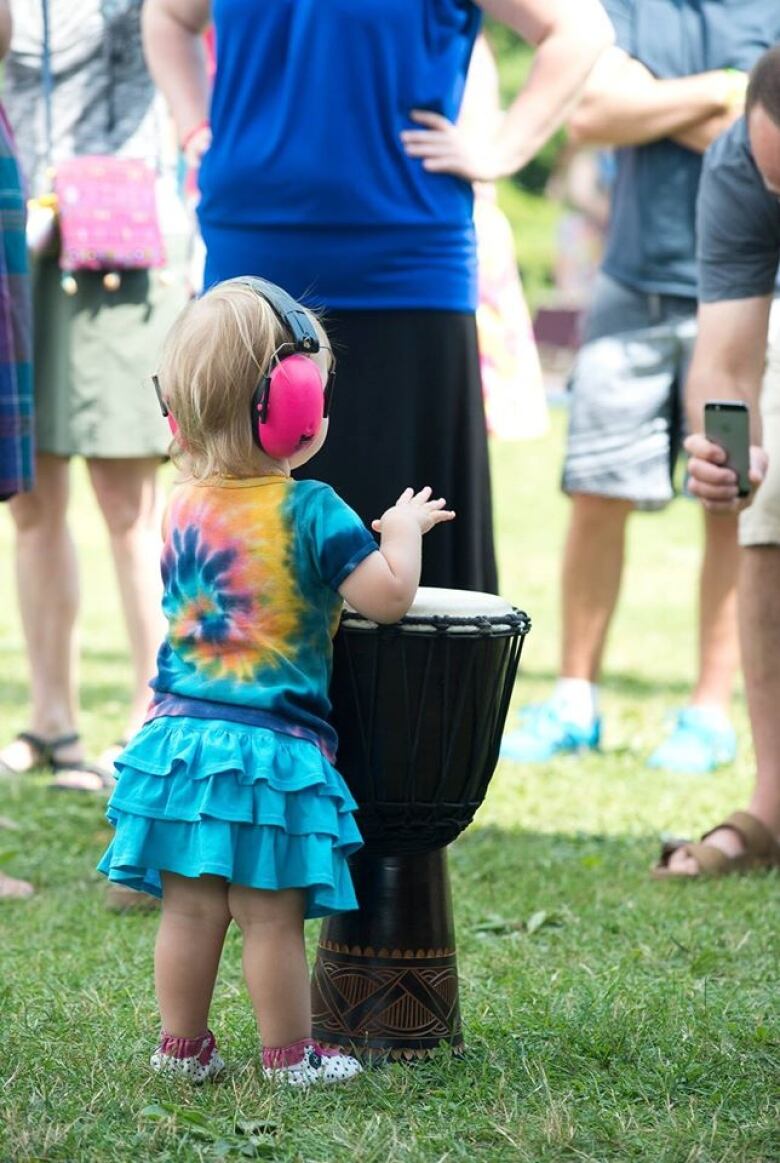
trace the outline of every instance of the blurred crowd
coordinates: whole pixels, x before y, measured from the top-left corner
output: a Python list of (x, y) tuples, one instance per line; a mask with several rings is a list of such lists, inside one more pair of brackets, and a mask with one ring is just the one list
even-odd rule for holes
[[(16, 591), (30, 677), (25, 729), (0, 741), (0, 777), (15, 778), (46, 769), (59, 792), (104, 793), (113, 783), (113, 759), (143, 724), (163, 626), (159, 566), (163, 465), (170, 435), (150, 385), (163, 338), (188, 298), (235, 275), (262, 275), (325, 314), (339, 362), (336, 413), (327, 448), (302, 473), (331, 483), (368, 525), (403, 487), (433, 482), (459, 515), (432, 538), (422, 580), (430, 586), (498, 592), (487, 441), (536, 439), (548, 430), (547, 384), (536, 341), (567, 351), (568, 434), (562, 475), (571, 513), (560, 557), (562, 628), (559, 674), (547, 701), (521, 711), (503, 739), (504, 760), (522, 765), (598, 749), (603, 738), (599, 688), (608, 635), (620, 592), (629, 516), (666, 507), (681, 490), (702, 500), (697, 678), (648, 761), (656, 769), (706, 773), (735, 760), (736, 740), (729, 707), (741, 657), (758, 765), (752, 801), (695, 842), (667, 845), (653, 870), (656, 876), (716, 875), (780, 863), (780, 740), (774, 712), (780, 679), (779, 611), (780, 451), (780, 314), (772, 311), (780, 252), (780, 46), (780, 7), (775, 0), (603, 0), (431, 0), (374, 5), (369, 20), (355, 2), (290, 15), (287, 4), (238, 0), (213, 12), (209, 0), (0, 0), (0, 51), (4, 57), (0, 118), (0, 492), (14, 525)], [(78, 731), (79, 562), (69, 520), (71, 461), (82, 457), (110, 544), (133, 674), (122, 736), (95, 756)], [(519, 172), (561, 126), (567, 137), (546, 194), (560, 203), (553, 291), (535, 321), (525, 299), (512, 228), (499, 203), (496, 183)], [(704, 403), (713, 399), (743, 402), (750, 408), (751, 477), (744, 497), (721, 448), (704, 432)], [(505, 21), (534, 48), (533, 68), (508, 109), (500, 108), (497, 64), (480, 22), (485, 15)], [(27, 896), (33, 888), (2, 873), (0, 896)]]

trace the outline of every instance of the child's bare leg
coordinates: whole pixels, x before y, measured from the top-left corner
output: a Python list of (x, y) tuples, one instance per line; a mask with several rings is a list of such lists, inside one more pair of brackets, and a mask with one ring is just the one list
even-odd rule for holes
[(155, 950), (155, 982), (163, 1030), (177, 1037), (194, 1038), (204, 1033), (208, 1024), (208, 1016), (220, 958), (231, 916), (228, 904), (228, 883), (222, 878), (209, 875), (191, 879), (170, 873), (163, 873), (162, 915)]
[(228, 890), (229, 911), (243, 933), (243, 969), (263, 1044), (267, 1047), (282, 1047), (311, 1037), (311, 1018), (309, 976), (303, 934), (305, 895), (303, 891), (295, 889), (272, 892), (231, 884)]

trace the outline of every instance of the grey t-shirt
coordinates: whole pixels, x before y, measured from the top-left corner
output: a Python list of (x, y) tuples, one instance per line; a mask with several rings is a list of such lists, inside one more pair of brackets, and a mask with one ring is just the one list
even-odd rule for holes
[(732, 128), (715, 142), (706, 153), (700, 184), (697, 211), (699, 296), (702, 303), (766, 296), (775, 291), (780, 261), (780, 199), (766, 188), (751, 152), (745, 119), (741, 118)]
[[(617, 170), (603, 269), (610, 277), (636, 290), (695, 298), (697, 293), (695, 222), (697, 189), (701, 170), (701, 156), (667, 138), (616, 150)], [(727, 66), (749, 71), (762, 53), (780, 39), (780, 0), (602, 0), (616, 30), (617, 45), (648, 68), (658, 79), (672, 79)]]

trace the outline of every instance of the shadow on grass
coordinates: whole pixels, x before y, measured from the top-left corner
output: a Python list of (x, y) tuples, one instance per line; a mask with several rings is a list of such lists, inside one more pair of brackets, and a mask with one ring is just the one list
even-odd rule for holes
[(659, 834), (602, 834), (587, 832), (542, 832), (490, 825), (470, 827), (449, 849), (450, 859), (454, 868), (469, 876), (474, 873), (478, 880), (530, 877), (533, 881), (545, 879), (553, 890), (559, 884), (596, 874), (603, 880), (603, 887), (620, 895), (625, 893), (627, 876), (630, 881), (645, 880), (649, 864), (659, 851)]

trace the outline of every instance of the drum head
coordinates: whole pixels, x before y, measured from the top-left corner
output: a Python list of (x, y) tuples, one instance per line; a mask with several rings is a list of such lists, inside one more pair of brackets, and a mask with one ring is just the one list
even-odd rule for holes
[(440, 617), (469, 618), (475, 616), (495, 617), (512, 614), (513, 606), (497, 595), (472, 591), (429, 587), (420, 587), (406, 617)]
[[(451, 633), (484, 633), (488, 627), (498, 634), (520, 630), (524, 634), (530, 627), (530, 621), (525, 613), (518, 610), (503, 598), (493, 594), (471, 591), (431, 587), (420, 587), (408, 612), (399, 622), (382, 629), (405, 633), (439, 633), (444, 626)], [(363, 617), (346, 604), (344, 614), (344, 622), (351, 630), (376, 629), (378, 624)]]

